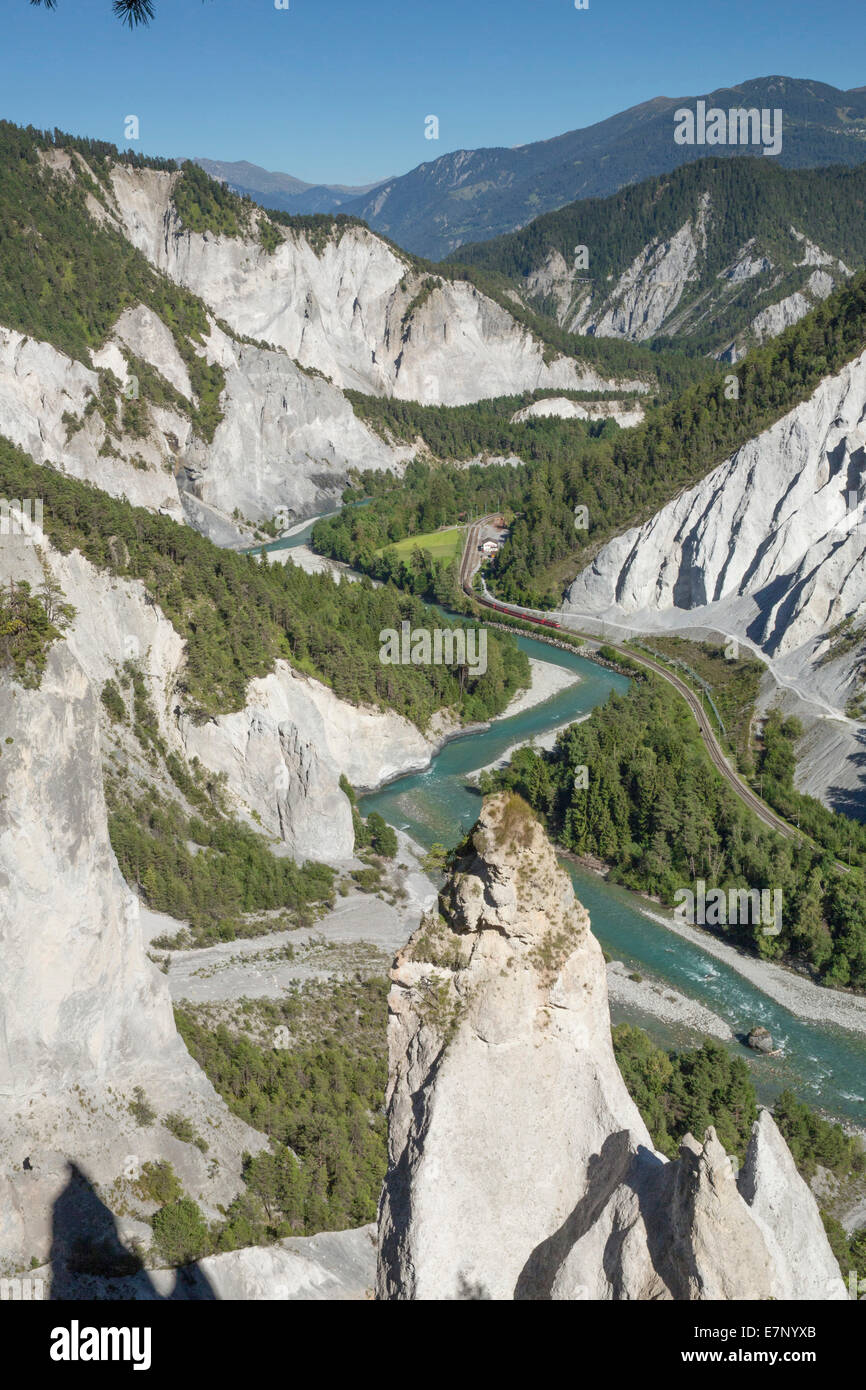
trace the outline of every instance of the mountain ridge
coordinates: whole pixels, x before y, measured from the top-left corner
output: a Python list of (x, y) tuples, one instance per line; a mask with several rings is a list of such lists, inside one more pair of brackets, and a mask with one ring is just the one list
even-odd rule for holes
[[(702, 99), (716, 106), (783, 107), (785, 140), (778, 160), (784, 167), (806, 167), (834, 163), (860, 164), (866, 157), (866, 88), (839, 89), (813, 79), (771, 75), (688, 96), (655, 97), (582, 128), (512, 147), (498, 146), (449, 151), (399, 176), (381, 181), (368, 193), (340, 202), (340, 210), (361, 218), (408, 250), (437, 261), (468, 241), (485, 240), (523, 226), (534, 217), (580, 198), (605, 196), (632, 182), (663, 173), (700, 156), (701, 147), (673, 143), (674, 110)], [(733, 147), (728, 155), (740, 154), (740, 147)], [(244, 189), (261, 202), (254, 189)]]
[(866, 192), (866, 165), (792, 171), (760, 158), (720, 159), (712, 156), (627, 187), (603, 199), (582, 199), (536, 218), (523, 229), (457, 249), (446, 261), (498, 279), (505, 293), (516, 293), (528, 310), (551, 319), (568, 332), (638, 341), (655, 340), (735, 360), (747, 345), (774, 336), (849, 277), (852, 267), (866, 262), (866, 233), (862, 213)]
[[(252, 197), (261, 203), (263, 197), (269, 199), (263, 206), (296, 215), (334, 212), (349, 200), (367, 195), (386, 181), (382, 179), (361, 185), (323, 184), (310, 183), (279, 171), (271, 171), (247, 161), (224, 161), (195, 156), (189, 160), (214, 178), (225, 183), (236, 193)], [(184, 163), (183, 158), (179, 158), (177, 163)]]

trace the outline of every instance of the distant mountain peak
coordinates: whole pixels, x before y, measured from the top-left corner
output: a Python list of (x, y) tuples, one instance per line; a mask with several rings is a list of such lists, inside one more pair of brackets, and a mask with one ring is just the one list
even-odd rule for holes
[(358, 186), (311, 184), (281, 171), (271, 171), (248, 161), (223, 161), (202, 157), (193, 157), (191, 161), (202, 168), (212, 177), (226, 184), (236, 192), (248, 195), (264, 206), (296, 214), (337, 211), (346, 200), (366, 196), (381, 186), (384, 180)]

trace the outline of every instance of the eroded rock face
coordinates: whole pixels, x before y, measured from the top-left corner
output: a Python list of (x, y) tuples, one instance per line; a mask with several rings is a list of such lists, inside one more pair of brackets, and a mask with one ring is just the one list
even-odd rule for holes
[(660, 1233), (670, 1233), (670, 1246), (659, 1253), (659, 1261), (672, 1298), (683, 1300), (713, 1300), (766, 1299), (772, 1296), (775, 1275), (770, 1253), (738, 1190), (732, 1163), (711, 1126), (702, 1147), (688, 1134), (681, 1144), (679, 1160), (668, 1165), (664, 1184), (669, 1200), (661, 1215)]
[[(252, 520), (269, 519), (282, 507), (296, 520), (337, 508), (350, 468), (399, 470), (413, 450), (404, 446), (387, 444), (355, 414), (344, 394), (318, 373), (305, 373), (287, 354), (240, 342), (213, 324), (206, 348), (208, 359), (219, 363), (225, 372), (226, 386), (221, 401), (223, 417), (210, 444), (186, 451), (178, 479), (184, 498), (192, 497), (224, 518), (231, 518), (235, 511)], [(191, 522), (220, 544), (221, 536), (187, 507)]]
[(396, 960), (390, 997), (389, 1169), (380, 1214), (379, 1298), (509, 1298), (542, 1296), (558, 1253), (544, 1248), (573, 1218), (586, 1194), (592, 1160), (613, 1136), (618, 1174), (640, 1146), (652, 1152), (650, 1137), (616, 1067), (611, 1043), (603, 955), (540, 826), (517, 798), (487, 802), (464, 862), (443, 896), (444, 917), (428, 917)]
[(668, 241), (646, 246), (619, 278), (601, 315), (593, 315), (588, 304), (576, 317), (573, 330), (585, 332), (591, 329), (597, 336), (626, 338), (641, 342), (657, 333), (676, 308), (686, 286), (695, 275), (695, 265), (699, 254), (706, 251), (706, 216), (710, 197), (704, 194), (694, 225), (688, 220)]
[(659, 1155), (619, 1073), (612, 1048), (604, 962), (587, 917), (539, 824), (519, 797), (501, 794), (486, 800), (479, 822), (440, 898), (441, 913), (427, 918), (395, 961), (389, 1002), (389, 1167), (380, 1208), (377, 1296), (381, 1299), (664, 1300), (845, 1298), (846, 1293), (812, 1198), (768, 1112), (756, 1124), (741, 1182), (712, 1128), (701, 1144), (688, 1134), (674, 1163)]
[[(69, 648), (96, 692), (129, 660), (139, 663), (163, 738), (171, 751), (186, 758), (198, 757), (210, 772), (225, 773), (235, 812), (281, 841), (294, 858), (341, 862), (352, 857), (354, 838), (349, 802), (338, 784), (343, 773), (357, 789), (371, 788), (399, 774), (426, 768), (442, 736), (454, 727), (443, 714), (433, 719), (426, 735), (395, 711), (356, 707), (338, 698), (331, 689), (279, 660), (269, 676), (250, 682), (244, 709), (197, 724), (186, 714), (177, 687), (185, 659), (184, 642), (157, 605), (148, 602), (143, 584), (96, 570), (77, 550), (65, 557), (46, 544), (43, 557), (76, 614), (65, 636)], [(0, 548), (0, 584), (23, 579), (37, 590), (48, 573), (36, 547), (17, 537)]]
[(7, 1094), (29, 1092), (41, 1084), (56, 1086), (108, 1073), (141, 1052), (171, 1048), (182, 1050), (174, 1028), (169, 995), (143, 953), (136, 923), (137, 904), (121, 878), (109, 843), (100, 758), (96, 696), (80, 666), (62, 644), (50, 654), (40, 691), (26, 691), (6, 677), (2, 681), (4, 746), (0, 769), (3, 800), (0, 827), (0, 921), (4, 967), (0, 976), (0, 1089)]
[(630, 634), (679, 631), (695, 639), (742, 643), (741, 650), (755, 649), (768, 664), (769, 674), (762, 690), (762, 708), (778, 705), (801, 718), (808, 734), (798, 748), (797, 786), (835, 809), (862, 802), (863, 727), (846, 717), (846, 705), (859, 686), (860, 647), (837, 643), (836, 628), (848, 618), (858, 630), (866, 612), (866, 353), (822, 381), (810, 397), (660, 509), (652, 518), (607, 542), (567, 589), (563, 606), (591, 631), (620, 640)]
[[(145, 956), (137, 899), (124, 884), (110, 845), (103, 792), (97, 695), (67, 643), (58, 643), (50, 652), (39, 689), (24, 689), (5, 675), (0, 681), (3, 739), (0, 772), (0, 1268), (47, 1255), (49, 1244), (59, 1245), (58, 1209), (66, 1210), (64, 1240), (72, 1227), (88, 1233), (102, 1208), (94, 1188), (137, 1175), (144, 1162), (169, 1158), (185, 1185), (215, 1218), (215, 1204), (229, 1202), (240, 1186), (240, 1159), (244, 1148), (258, 1149), (266, 1141), (232, 1116), (186, 1050), (176, 1030), (167, 980)], [(191, 1144), (182, 1144), (159, 1126), (137, 1127), (128, 1104), (140, 1084), (159, 1115), (180, 1109), (209, 1140), (208, 1159)]]
[(866, 606), (866, 357), (862, 354), (836, 375), (825, 379), (809, 398), (656, 513), (649, 521), (609, 541), (568, 589), (564, 609), (643, 629), (703, 626), (737, 636), (763, 650), (781, 679), (824, 702), (844, 706), (853, 657), (832, 660), (827, 634), (848, 615), (860, 619)]
[(763, 1110), (755, 1123), (744, 1166), (738, 1177), (739, 1191), (749, 1206), (752, 1217), (761, 1229), (773, 1258), (776, 1298), (845, 1300), (848, 1295), (836, 1261), (828, 1245), (820, 1215), (809, 1188), (798, 1172), (790, 1151), (768, 1110)]
[[(182, 522), (183, 515), (174, 478), (164, 465), (174, 457), (166, 438), (184, 448), (190, 433), (189, 422), (175, 410), (159, 409), (160, 426), (143, 438), (122, 437), (119, 452), (109, 456), (101, 452), (107, 429), (98, 411), (85, 415), (89, 401), (100, 393), (98, 373), (47, 344), (0, 325), (0, 434), (30, 454), (38, 464), (50, 462), (70, 475), (88, 481), (112, 495), (126, 497), (132, 504), (163, 512)], [(116, 344), (111, 344), (95, 357), (96, 366), (111, 369), (122, 384), (127, 380), (127, 367)], [(69, 423), (73, 418), (80, 423), (73, 429)]]
[(220, 545), (250, 544), (253, 536), (244, 523), (271, 519), (281, 507), (290, 518), (304, 519), (337, 505), (351, 467), (399, 469), (413, 450), (387, 444), (357, 416), (342, 392), (318, 375), (305, 372), (285, 354), (238, 341), (213, 324), (202, 354), (226, 373), (220, 403), (222, 417), (209, 444), (197, 435), (191, 423), (193, 395), (186, 366), (165, 323), (141, 303), (121, 314), (107, 343), (94, 356), (95, 367), (110, 371), (124, 392), (136, 389), (124, 352), (132, 353), (155, 370), (184, 399), (174, 407), (150, 405), (144, 434), (125, 432), (116, 399), (111, 436), (101, 413), (91, 407), (101, 388), (98, 373), (49, 345), (0, 326), (0, 433), (31, 454), (35, 461), (53, 465), (110, 493), (182, 522), (184, 518)]
[(355, 839), (349, 801), (338, 785), (342, 773), (357, 788), (371, 787), (400, 773), (428, 765), (436, 743), (397, 712), (350, 706), (320, 682), (299, 673), (282, 660), (267, 677), (251, 681), (245, 709), (198, 724), (185, 715), (177, 721), (186, 757), (198, 756), (213, 771), (226, 773), (229, 788), (249, 811), (255, 811), (263, 829), (279, 838), (296, 859), (339, 861), (351, 858)]
[(126, 235), (160, 270), (196, 293), (237, 333), (271, 343), (305, 366), (322, 372), (338, 387), (430, 403), (457, 404), (544, 387), (646, 390), (643, 381), (613, 382), (600, 376), (592, 365), (561, 356), (547, 363), (542, 345), (505, 310), (466, 282), (450, 281), (418, 270), (402, 255), (366, 228), (351, 225), (319, 245), (299, 232), (288, 231), (273, 252), (266, 251), (252, 232), (246, 239), (189, 232), (183, 226), (170, 199), (174, 175), (116, 165), (111, 174), (118, 215)]
[(624, 429), (640, 424), (644, 417), (644, 411), (639, 402), (634, 403), (612, 400), (583, 403), (562, 397), (545, 397), (515, 412), (511, 423), (518, 423), (533, 419), (554, 416), (565, 419), (597, 420), (611, 418)]
[[(733, 258), (719, 271), (719, 238), (726, 230), (724, 207), (708, 187), (697, 195), (691, 214), (681, 225), (649, 240), (626, 265), (621, 263), (605, 277), (595, 274), (592, 264), (570, 266), (559, 250), (553, 249), (525, 276), (522, 287), (527, 302), (551, 308), (561, 326), (572, 332), (643, 341), (660, 334), (688, 336), (709, 330), (720, 335), (714, 355), (723, 360), (737, 361), (753, 343), (767, 341), (801, 318), (853, 273), (843, 262), (812, 243), (792, 226), (773, 239), (752, 237), (741, 244)], [(731, 332), (743, 303), (753, 303), (755, 311), (748, 328), (737, 328), (733, 340), (725, 346), (726, 332)]]

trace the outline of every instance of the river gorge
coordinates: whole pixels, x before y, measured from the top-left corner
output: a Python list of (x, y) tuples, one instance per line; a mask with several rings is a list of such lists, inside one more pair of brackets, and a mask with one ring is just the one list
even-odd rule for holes
[[(562, 857), (578, 897), (590, 913), (593, 930), (610, 958), (687, 996), (712, 1011), (729, 1025), (736, 1039), (728, 1046), (747, 1061), (760, 1099), (769, 1103), (785, 1086), (794, 1090), (803, 1100), (851, 1124), (866, 1125), (866, 1033), (804, 1019), (773, 1000), (755, 984), (692, 940), (687, 940), (663, 926), (665, 910), (608, 881), (589, 868)], [(500, 717), (485, 729), (472, 731), (448, 741), (425, 771), (401, 777), (359, 799), (362, 815), (376, 811), (425, 850), (437, 842), (452, 847), (479, 816), (481, 802), (476, 783), (478, 770), (500, 762), (512, 747), (543, 737), (588, 714), (614, 690), (625, 690), (628, 680), (577, 655), (521, 635), (517, 642), (531, 659), (552, 663), (574, 672), (576, 682), (546, 701), (511, 717)], [(647, 1011), (612, 1003), (613, 1021), (634, 1023), (644, 1028), (660, 1046), (694, 1045), (697, 1036), (691, 1029), (663, 1022)], [(757, 1023), (767, 1028), (782, 1056), (759, 1057), (740, 1041)], [(278, 552), (307, 546), (315, 519), (266, 549)]]

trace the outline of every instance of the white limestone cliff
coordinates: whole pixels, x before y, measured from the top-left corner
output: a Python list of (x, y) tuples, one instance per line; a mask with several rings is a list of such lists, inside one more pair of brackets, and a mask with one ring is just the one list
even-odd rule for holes
[(428, 917), (395, 961), (389, 1003), (389, 1167), (380, 1207), (377, 1296), (381, 1299), (662, 1300), (847, 1297), (814, 1203), (768, 1113), (756, 1123), (740, 1189), (730, 1161), (711, 1128), (701, 1144), (688, 1134), (674, 1163), (657, 1153), (613, 1057), (603, 957), (587, 916), (530, 809), (511, 793), (489, 798), (441, 896), (441, 914)]
[[(36, 463), (50, 462), (73, 477), (85, 479), (114, 496), (124, 496), (133, 504), (165, 513), (182, 522), (183, 514), (172, 470), (174, 453), (167, 440), (170, 435), (180, 450), (190, 438), (189, 422), (176, 411), (160, 410), (161, 429), (144, 439), (125, 438), (118, 456), (100, 452), (107, 436), (105, 423), (97, 410), (86, 416), (87, 403), (100, 394), (97, 372), (45, 343), (0, 326), (0, 434), (30, 454)], [(96, 365), (110, 367), (123, 384), (127, 379), (126, 365), (117, 347), (96, 355)], [(80, 428), (70, 429), (71, 420), (80, 421)]]
[[(137, 901), (123, 882), (109, 840), (103, 788), (97, 695), (73, 652), (62, 642), (51, 649), (39, 689), (26, 689), (7, 676), (0, 678), (3, 741), (0, 762), (0, 1262), (5, 1268), (45, 1257), (57, 1238), (57, 1205), (70, 1189), (70, 1163), (83, 1177), (72, 1185), (84, 1228), (97, 1201), (89, 1193), (135, 1176), (148, 1160), (169, 1159), (191, 1193), (215, 1216), (217, 1203), (228, 1203), (240, 1187), (241, 1151), (258, 1149), (264, 1140), (232, 1116), (188, 1053), (176, 1031), (167, 981), (146, 958)], [(128, 1108), (135, 1086), (141, 1086), (160, 1115), (179, 1110), (208, 1138), (209, 1156), (171, 1136), (161, 1125), (138, 1128)], [(132, 1222), (131, 1232), (142, 1237), (148, 1227)]]
[(306, 367), (318, 369), (337, 386), (430, 403), (456, 404), (543, 387), (646, 390), (644, 382), (610, 382), (592, 367), (561, 356), (547, 363), (542, 345), (497, 304), (463, 281), (450, 281), (415, 268), (410, 259), (361, 225), (342, 226), (320, 244), (295, 229), (281, 229), (281, 244), (268, 253), (253, 233), (243, 239), (185, 230), (170, 199), (175, 175), (117, 165), (111, 172), (118, 219), (128, 237), (156, 267), (197, 294), (236, 333), (272, 344)]
[[(210, 444), (201, 443), (183, 457), (179, 480), (185, 502), (193, 497), (226, 518), (238, 512), (253, 521), (272, 518), (281, 507), (291, 518), (304, 519), (339, 506), (349, 468), (399, 470), (414, 451), (406, 446), (388, 444), (358, 417), (342, 393), (318, 374), (304, 372), (286, 354), (238, 342), (213, 324), (207, 344), (208, 359), (220, 363), (227, 376), (222, 403), (223, 417)], [(192, 519), (192, 523), (220, 542), (212, 527)]]
[(520, 423), (532, 419), (554, 416), (565, 419), (597, 420), (612, 419), (623, 428), (629, 428), (640, 424), (644, 417), (643, 406), (637, 401), (609, 400), (579, 402), (566, 397), (545, 397), (517, 411), (511, 418), (513, 423)]
[(560, 251), (553, 249), (523, 278), (523, 298), (552, 312), (559, 324), (571, 332), (643, 341), (659, 334), (688, 336), (724, 319), (731, 306), (754, 305), (752, 321), (728, 343), (720, 342), (716, 355), (735, 362), (751, 343), (766, 341), (797, 321), (853, 274), (850, 268), (792, 227), (787, 229), (788, 243), (778, 265), (755, 236), (742, 243), (733, 259), (719, 271), (712, 252), (725, 223), (708, 190), (699, 196), (695, 212), (671, 234), (650, 239), (628, 263), (601, 278), (595, 274), (592, 247), (587, 267), (570, 266)]
[(790, 1151), (768, 1111), (762, 1110), (754, 1126), (744, 1165), (738, 1177), (739, 1190), (764, 1235), (778, 1279), (776, 1298), (844, 1299), (844, 1289), (840, 1291), (838, 1266), (827, 1248), (821, 1218), (807, 1185), (798, 1172)]
[(150, 365), (187, 400), (190, 410), (151, 405), (146, 434), (124, 433), (118, 402), (112, 441), (100, 411), (91, 409), (100, 387), (97, 371), (38, 341), (0, 327), (0, 432), (40, 463), (48, 463), (132, 503), (192, 524), (221, 544), (251, 543), (250, 530), (239, 529), (236, 514), (250, 522), (269, 520), (281, 509), (288, 518), (306, 518), (337, 505), (350, 469), (400, 468), (412, 449), (388, 445), (356, 415), (342, 393), (320, 376), (304, 372), (286, 355), (239, 342), (213, 324), (202, 355), (223, 368), (227, 380), (221, 399), (222, 418), (210, 443), (198, 437), (191, 421), (193, 395), (187, 368), (166, 325), (149, 309), (141, 304), (121, 314), (106, 344), (94, 356), (95, 367), (110, 369), (122, 389), (131, 389), (131, 375), (122, 347)]
[(192, 720), (177, 689), (185, 661), (185, 643), (158, 606), (148, 601), (143, 584), (99, 571), (75, 550), (65, 557), (47, 546), (40, 551), (21, 536), (0, 546), (0, 582), (27, 580), (35, 592), (49, 571), (76, 612), (64, 640), (98, 695), (106, 679), (115, 679), (126, 660), (133, 660), (141, 670), (167, 749), (188, 760), (197, 756), (208, 771), (226, 774), (226, 787), (236, 813), (278, 840), (282, 852), (301, 860), (341, 862), (352, 857), (353, 834), (349, 802), (338, 785), (342, 774), (357, 788), (372, 788), (400, 774), (424, 768), (453, 725), (441, 715), (424, 735), (413, 723), (392, 711), (356, 707), (338, 698), (328, 687), (279, 660), (270, 675), (250, 682), (244, 709), (197, 723)]
[(87, 677), (63, 643), (51, 653), (38, 692), (24, 689), (7, 676), (2, 677), (3, 745), (1, 764), (3, 810), (0, 838), (0, 919), (3, 928), (2, 1017), (0, 1032), (0, 1094), (32, 1093), (42, 1082), (57, 1088), (93, 1076), (103, 1080), (142, 1054), (179, 1051), (168, 992), (144, 956), (136, 926), (137, 905), (121, 880), (109, 843), (102, 780), (96, 698)]
[[(87, 202), (94, 220), (131, 240), (161, 272), (197, 294), (213, 312), (204, 344), (190, 338), (190, 350), (226, 373), (214, 439), (202, 439), (189, 368), (168, 325), (143, 303), (125, 309), (91, 362), (78, 362), (52, 346), (0, 325), (0, 433), (36, 458), (134, 503), (188, 522), (222, 545), (250, 544), (250, 522), (304, 519), (331, 508), (339, 500), (351, 469), (400, 469), (415, 449), (387, 443), (355, 413), (340, 387), (430, 402), (457, 403), (538, 388), (646, 390), (646, 383), (608, 381), (591, 366), (560, 356), (548, 363), (543, 345), (504, 310), (467, 283), (422, 274), (407, 257), (361, 226), (342, 227), (321, 242), (296, 230), (271, 229), (280, 242), (271, 253), (261, 245), (255, 228), (264, 214), (254, 211), (248, 237), (236, 238), (184, 231), (170, 198), (176, 175), (118, 165), (112, 172), (114, 200)], [(144, 361), (177, 395), (166, 406), (149, 403), (146, 388), (135, 428), (124, 423), (122, 393), (135, 391), (128, 354)], [(58, 150), (48, 161), (64, 177), (88, 174), (84, 158)], [(100, 370), (113, 373), (108, 396), (100, 402)]]
[(571, 331), (588, 332), (603, 337), (622, 337), (640, 342), (657, 334), (676, 308), (689, 281), (696, 278), (696, 263), (700, 255), (706, 252), (707, 238), (706, 222), (710, 195), (704, 194), (694, 224), (689, 220), (667, 241), (652, 243), (643, 248), (607, 295), (604, 311), (600, 314), (588, 304), (574, 317)]
[(757, 342), (761, 343), (779, 334), (786, 328), (799, 321), (818, 302), (828, 297), (837, 284), (837, 279), (825, 270), (814, 270), (805, 282), (803, 288), (769, 306), (756, 315), (751, 324), (751, 330)]
[(215, 772), (226, 772), (229, 786), (245, 807), (256, 811), (262, 828), (279, 838), (294, 858), (336, 861), (352, 858), (354, 839), (350, 804), (338, 785), (342, 773), (358, 789), (371, 788), (397, 775), (426, 767), (436, 747), (435, 735), (426, 738), (414, 724), (396, 713), (347, 705), (322, 683), (296, 672), (287, 662), (278, 661), (272, 674), (251, 682), (244, 710), (199, 724), (182, 715), (178, 724), (186, 756), (196, 756)]
[(660, 510), (653, 518), (608, 542), (568, 588), (563, 611), (604, 623), (609, 635), (674, 628), (730, 634), (768, 659), (776, 685), (790, 688), (811, 706), (812, 716), (838, 721), (835, 761), (821, 772), (827, 782), (849, 761), (859, 759), (859, 742), (843, 711), (856, 686), (857, 651), (835, 655), (830, 634), (847, 617), (859, 625), (866, 616), (866, 362), (865, 353), (817, 387), (813, 395)]

